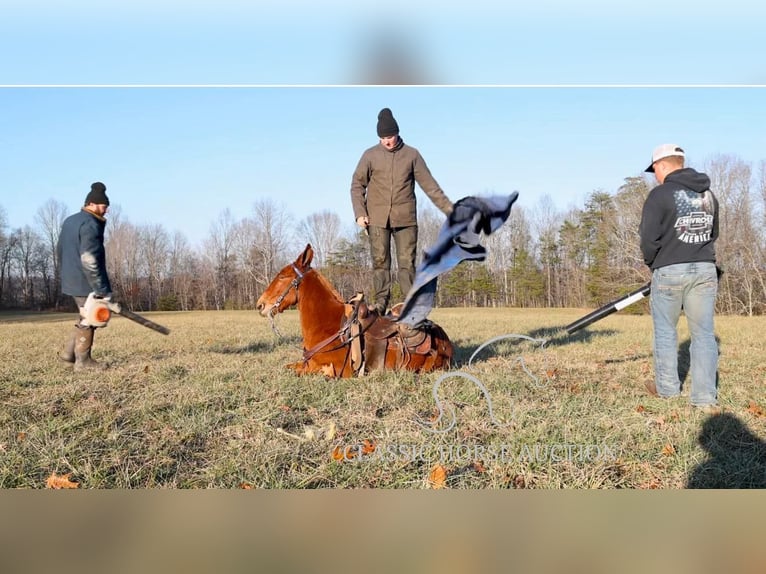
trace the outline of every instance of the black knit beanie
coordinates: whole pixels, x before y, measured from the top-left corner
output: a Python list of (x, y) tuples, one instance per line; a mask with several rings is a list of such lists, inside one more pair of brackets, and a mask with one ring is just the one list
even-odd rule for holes
[(91, 203), (95, 204), (106, 205), (108, 206), (110, 203), (108, 198), (106, 194), (106, 186), (100, 182), (96, 182), (91, 185), (91, 190), (86, 197), (85, 202), (85, 206)]
[(380, 138), (393, 136), (399, 134), (399, 127), (389, 108), (384, 108), (378, 113), (377, 133)]

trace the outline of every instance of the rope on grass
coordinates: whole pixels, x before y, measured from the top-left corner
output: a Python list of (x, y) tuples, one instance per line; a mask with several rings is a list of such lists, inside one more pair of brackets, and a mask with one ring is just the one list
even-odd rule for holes
[[(545, 351), (545, 346), (550, 340), (546, 338), (535, 338), (520, 334), (510, 333), (494, 337), (480, 345), (473, 353), (469, 359), (468, 364), (468, 368), (473, 368), (472, 362), (477, 355), (485, 348), (490, 345), (499, 341), (510, 339), (524, 339), (538, 344), (539, 349)], [(523, 356), (519, 355), (515, 361), (520, 364), (522, 369), (534, 382), (538, 389), (542, 387), (537, 376), (531, 372), (524, 361)], [(547, 376), (547, 368), (546, 373)]]

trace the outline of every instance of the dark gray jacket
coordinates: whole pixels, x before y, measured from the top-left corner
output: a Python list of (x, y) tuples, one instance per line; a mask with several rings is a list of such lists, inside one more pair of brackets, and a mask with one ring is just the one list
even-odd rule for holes
[(719, 208), (717, 199), (710, 189), (710, 179), (706, 174), (698, 172), (691, 168), (682, 168), (667, 175), (663, 184), (652, 189), (644, 203), (639, 231), (641, 251), (645, 262), (652, 270), (672, 264), (694, 262), (716, 262), (716, 257), (714, 244), (719, 234)]
[(105, 219), (83, 208), (80, 212), (74, 214), (65, 219), (60, 234), (57, 247), (61, 270), (62, 293), (74, 296), (87, 296), (91, 291), (99, 295), (106, 295), (112, 292), (106, 268), (104, 241)]

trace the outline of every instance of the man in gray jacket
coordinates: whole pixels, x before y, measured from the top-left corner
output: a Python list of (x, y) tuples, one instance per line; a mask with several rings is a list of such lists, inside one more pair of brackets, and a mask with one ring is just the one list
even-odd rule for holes
[(62, 292), (72, 296), (80, 309), (80, 319), (67, 339), (59, 355), (62, 360), (74, 364), (74, 370), (99, 369), (105, 367), (91, 358), (91, 352), (95, 328), (85, 323), (82, 310), (88, 296), (92, 291), (96, 297), (111, 298), (112, 291), (106, 268), (104, 244), (105, 217), (109, 204), (105, 184), (95, 181), (86, 197), (83, 208), (78, 212), (66, 218), (62, 226), (57, 248), (61, 269)]
[(377, 134), (380, 140), (378, 144), (364, 151), (352, 177), (351, 196), (356, 224), (368, 230), (373, 268), (374, 304), (380, 313), (385, 313), (391, 297), (391, 238), (394, 238), (398, 268), (397, 280), (402, 292), (402, 297), (406, 297), (411, 288), (415, 273), (418, 228), (415, 183), (419, 185), (432, 202), (447, 216), (452, 212), (453, 205), (431, 174), (423, 158), (417, 149), (405, 144), (399, 134), (399, 127), (389, 108), (384, 108), (378, 113)]

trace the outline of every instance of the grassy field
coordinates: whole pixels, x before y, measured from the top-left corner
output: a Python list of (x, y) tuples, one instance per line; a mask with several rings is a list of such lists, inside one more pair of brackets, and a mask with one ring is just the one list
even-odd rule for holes
[[(687, 385), (681, 398), (660, 401), (645, 394), (642, 381), (652, 377), (651, 321), (648, 316), (615, 314), (569, 337), (560, 329), (589, 310), (435, 309), (430, 317), (444, 327), (457, 349), (454, 374), (376, 373), (361, 379), (329, 380), (319, 376), (297, 378), (283, 367), (301, 357), (301, 339), (295, 310), (277, 317), (283, 339), (274, 336), (267, 321), (254, 312), (147, 313), (147, 317), (172, 329), (167, 338), (119, 317), (97, 332), (93, 356), (110, 364), (105, 372), (77, 374), (55, 354), (73, 322), (73, 315), (1, 315), (0, 326), (0, 488), (44, 488), (52, 474), (65, 475), (80, 488), (434, 488), (605, 488), (766, 487), (766, 386), (766, 360), (762, 349), (766, 318), (718, 317), (716, 328), (720, 343), (720, 413), (702, 413), (688, 405), (688, 332), (683, 318), (680, 325), (681, 366)], [(500, 341), (487, 347), (468, 365), (469, 357), (484, 341), (509, 333), (547, 340), (546, 344), (521, 338)]]

